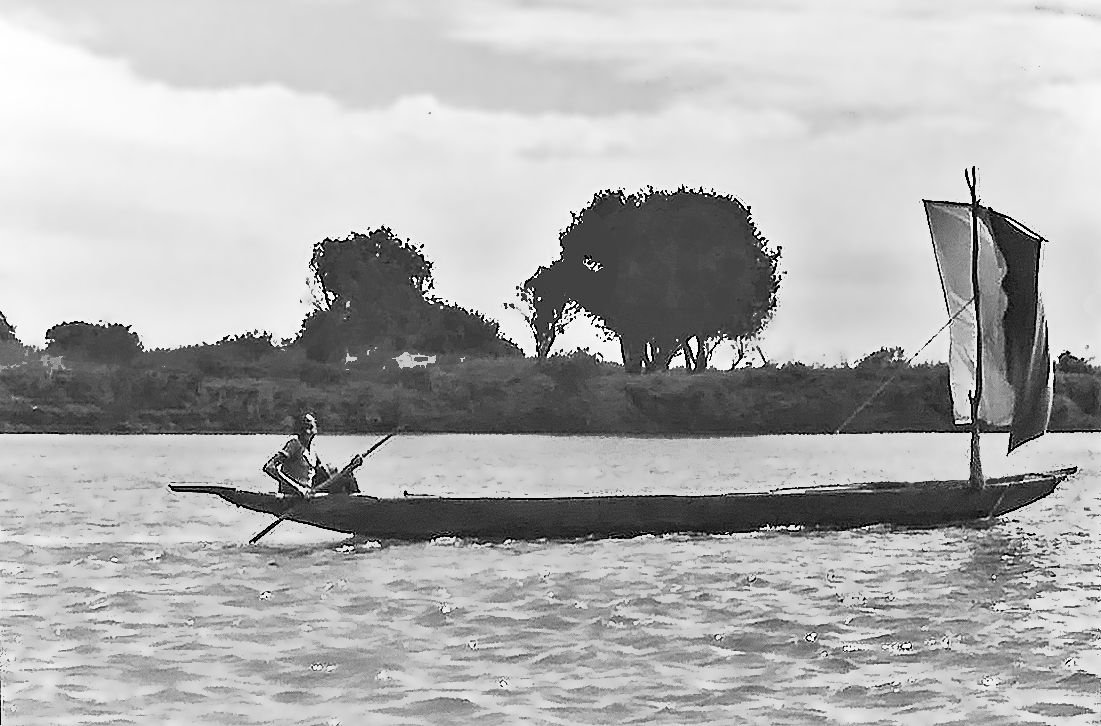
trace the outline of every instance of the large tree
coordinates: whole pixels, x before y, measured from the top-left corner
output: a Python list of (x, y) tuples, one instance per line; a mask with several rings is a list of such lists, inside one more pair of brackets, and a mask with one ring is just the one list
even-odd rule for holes
[(315, 308), (305, 320), (297, 342), (316, 360), (333, 360), (349, 349), (380, 346), (393, 350), (414, 350), (425, 353), (468, 353), (511, 354), (516, 348), (499, 336), (498, 324), (477, 313), (429, 295), (433, 287), (432, 264), (423, 254), (423, 248), (402, 240), (385, 226), (366, 233), (353, 233), (342, 239), (327, 239), (315, 244), (310, 265), (316, 300)]
[(629, 195), (618, 189), (599, 192), (560, 235), (561, 255), (543, 277), (565, 290), (604, 330), (619, 338), (625, 367), (632, 373), (666, 369), (675, 355), (683, 354), (689, 370), (703, 370), (716, 345), (725, 340), (746, 340), (760, 332), (775, 310), (780, 279), (780, 248), (772, 249), (753, 223), (749, 208), (732, 196), (683, 188), (671, 192), (648, 189)]
[(130, 326), (103, 323), (95, 324), (77, 321), (58, 324), (48, 329), (46, 333), (48, 353), (91, 362), (121, 364), (129, 362), (144, 349), (137, 333), (130, 330)]

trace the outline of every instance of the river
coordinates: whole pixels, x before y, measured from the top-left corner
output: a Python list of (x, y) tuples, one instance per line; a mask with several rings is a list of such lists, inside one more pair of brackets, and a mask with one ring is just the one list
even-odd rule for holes
[[(769, 531), (727, 536), (646, 536), (633, 539), (488, 543), (448, 539), (424, 543), (359, 541), (286, 522), (253, 547), (244, 543), (271, 520), (208, 495), (173, 495), (166, 484), (181, 481), (271, 489), (258, 467), (285, 437), (0, 435), (0, 714), (4, 724), (555, 724), (1096, 724), (1101, 713), (1101, 435), (1054, 433), (1005, 458), (1005, 435), (983, 436), (987, 475), (1079, 465), (1081, 472), (1049, 497), (988, 525), (911, 530), (874, 527), (845, 532)], [(674, 438), (425, 435), (397, 437), (375, 453), (360, 472), (363, 490), (381, 496), (417, 493), (532, 496), (555, 494), (714, 492), (845, 481), (966, 477), (967, 437), (954, 434), (879, 435)], [(340, 465), (373, 438), (321, 435), (316, 445), (326, 459)]]

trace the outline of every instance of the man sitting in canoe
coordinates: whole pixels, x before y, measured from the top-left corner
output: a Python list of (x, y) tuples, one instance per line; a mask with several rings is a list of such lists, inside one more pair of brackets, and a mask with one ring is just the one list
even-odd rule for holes
[[(279, 493), (310, 498), (313, 494), (313, 488), (326, 481), (335, 473), (324, 465), (312, 447), (313, 441), (318, 432), (317, 418), (311, 413), (306, 413), (296, 418), (294, 430), (296, 434), (264, 464), (263, 471), (279, 483)], [(325, 489), (331, 493), (358, 493), (359, 488), (353, 474), (349, 472)]]

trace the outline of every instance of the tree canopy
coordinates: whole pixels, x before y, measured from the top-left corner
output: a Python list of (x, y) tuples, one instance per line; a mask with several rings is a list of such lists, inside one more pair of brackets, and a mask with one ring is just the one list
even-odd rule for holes
[(432, 264), (423, 254), (423, 248), (402, 240), (387, 226), (365, 233), (353, 233), (342, 239), (327, 239), (315, 244), (310, 264), (317, 305), (304, 321), (297, 341), (313, 360), (332, 360), (352, 349), (380, 346), (391, 350), (414, 350), (425, 353), (464, 353), (510, 354), (516, 352), (515, 346), (500, 337), (498, 324), (479, 314), (429, 295), (433, 287)]
[(0, 312), (0, 342), (12, 341), (16, 340), (15, 328), (9, 323), (2, 312)]
[(120, 364), (129, 362), (144, 349), (139, 336), (127, 326), (116, 324), (76, 322), (67, 322), (50, 327), (46, 333), (48, 353), (91, 362)]
[(749, 208), (732, 196), (682, 187), (672, 192), (649, 189), (628, 195), (621, 190), (601, 190), (560, 235), (561, 257), (531, 281), (539, 293), (552, 301), (563, 296), (578, 303), (596, 323), (620, 340), (625, 368), (634, 372), (666, 369), (674, 356), (683, 352), (688, 369), (704, 369), (715, 346), (723, 340), (745, 340), (759, 333), (775, 309), (780, 280), (780, 248), (771, 249), (752, 221)]

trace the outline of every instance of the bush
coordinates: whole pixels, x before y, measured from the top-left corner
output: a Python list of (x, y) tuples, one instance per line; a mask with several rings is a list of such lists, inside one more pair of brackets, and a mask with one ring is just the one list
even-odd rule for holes
[(400, 386), (407, 389), (428, 392), (432, 391), (431, 375), (428, 367), (399, 368), (395, 363), (379, 371), (375, 378), (381, 382)]
[(316, 362), (312, 360), (307, 360), (299, 367), (299, 379), (303, 382), (312, 385), (328, 385), (339, 383), (343, 376), (343, 370), (337, 366)]
[(886, 369), (892, 369), (907, 366), (908, 362), (902, 347), (894, 347), (890, 348), (884, 347), (864, 357), (856, 364), (856, 368), (877, 370)]
[(1091, 364), (1089, 359), (1083, 359), (1073, 355), (1069, 351), (1065, 351), (1059, 355), (1054, 369), (1058, 372), (1074, 374), (1092, 374), (1101, 373), (1101, 370)]
[(542, 372), (554, 381), (555, 385), (565, 392), (572, 394), (578, 393), (588, 380), (599, 375), (601, 371), (602, 360), (587, 349), (577, 349), (567, 354), (558, 354), (550, 356), (543, 361), (541, 366)]
[(247, 333), (231, 336), (227, 336), (218, 341), (215, 345), (219, 348), (226, 351), (232, 356), (249, 361), (256, 361), (267, 355), (277, 351), (270, 332), (253, 331)]
[(68, 356), (78, 360), (100, 363), (128, 363), (143, 350), (139, 337), (126, 326), (119, 324), (91, 324), (83, 322), (70, 322), (53, 326), (47, 330), (46, 337), (48, 342), (47, 351), (53, 355)]
[(1064, 373), (1055, 377), (1055, 395), (1063, 396), (1079, 410), (1088, 416), (1095, 416), (1101, 414), (1101, 376), (1078, 373)]
[(5, 367), (19, 365), (30, 360), (35, 349), (22, 345), (18, 340), (5, 340), (0, 342), (0, 367)]

